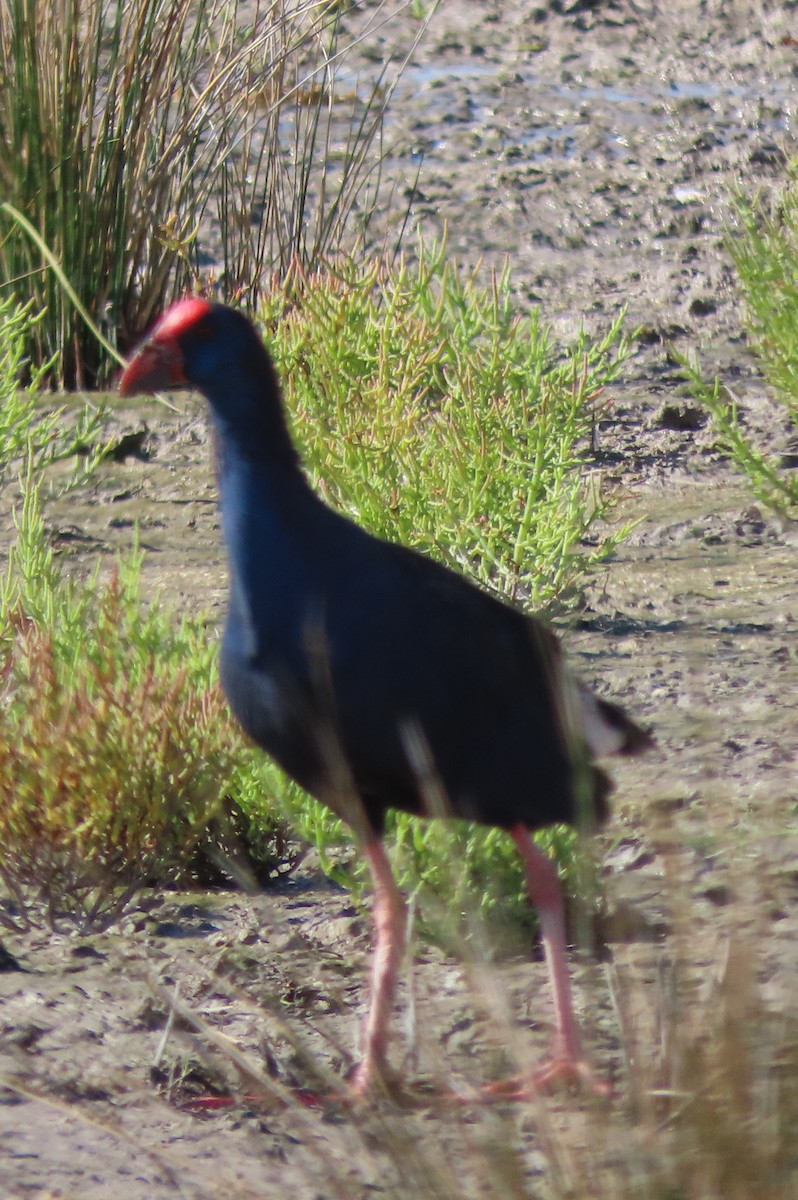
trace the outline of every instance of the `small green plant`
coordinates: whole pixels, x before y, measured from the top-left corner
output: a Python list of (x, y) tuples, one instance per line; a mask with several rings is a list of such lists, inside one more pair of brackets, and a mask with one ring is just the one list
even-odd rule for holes
[(796, 336), (796, 320), (798, 314), (798, 168), (794, 167), (787, 185), (779, 194), (775, 203), (756, 198), (752, 199), (739, 192), (735, 198), (738, 228), (728, 239), (728, 246), (743, 289), (751, 334), (768, 379), (787, 406), (793, 421), (798, 422), (798, 340)]
[(585, 449), (602, 410), (602, 392), (617, 376), (631, 349), (619, 319), (597, 343), (583, 336), (565, 350), (553, 346), (536, 313), (524, 319), (515, 315), (508, 271), (484, 286), (445, 261), (445, 247), (421, 245), (417, 264), (377, 264), (365, 269), (347, 261), (336, 271), (308, 275), (298, 269), (265, 300), (262, 310), (298, 439), (310, 474), (327, 498), (378, 535), (423, 549), (505, 597), (538, 609), (574, 598), (584, 577), (612, 552), (628, 530), (605, 531), (592, 546), (586, 543), (595, 523), (611, 507), (598, 486), (587, 486), (583, 472)]
[[(526, 943), (538, 917), (530, 904), (517, 849), (508, 833), (460, 821), (427, 821), (394, 812), (387, 822), (388, 843), (398, 880), (406, 892), (418, 897), (421, 930), (442, 946), (456, 943), (464, 936), (488, 939), (492, 950), (518, 949), (519, 937)], [(587, 858), (580, 850), (575, 832), (563, 825), (545, 829), (534, 836), (538, 845), (557, 861), (566, 893), (579, 895), (587, 906), (595, 897), (595, 889), (585, 889)], [(458, 928), (458, 915), (462, 916), (464, 924)]]
[[(101, 438), (105, 415), (101, 407), (86, 403), (70, 418), (62, 407), (44, 414), (38, 404), (41, 384), (49, 369), (50, 362), (34, 368), (26, 357), (25, 350), (43, 319), (43, 313), (35, 314), (32, 301), (20, 306), (11, 296), (0, 300), (0, 491), (14, 482), (27, 463), (37, 475), (58, 463), (70, 461), (76, 465), (68, 479), (61, 477), (58, 485), (61, 489), (79, 481), (93, 469), (103, 450)], [(28, 375), (27, 388), (23, 391), (17, 383), (24, 373)]]
[[(727, 241), (743, 291), (752, 341), (762, 368), (792, 426), (798, 429), (798, 238), (798, 174), (796, 170), (774, 206), (738, 193), (736, 200), (738, 227)], [(793, 514), (798, 510), (798, 479), (795, 472), (781, 467), (776, 457), (755, 444), (742, 421), (736, 401), (717, 379), (711, 386), (703, 378), (694, 361), (683, 363), (693, 393), (711, 411), (724, 445), (736, 465), (746, 475), (757, 498), (774, 509)]]
[(164, 671), (162, 662), (137, 658), (121, 638), (122, 596), (118, 579), (95, 591), (95, 621), (86, 630), (79, 670), (68, 677), (51, 634), (19, 613), (12, 618), (16, 638), (4, 665), (4, 717), (0, 730), (0, 782), (2, 842), (0, 878), (14, 903), (0, 917), (24, 924), (39, 905), (52, 925), (69, 918), (85, 928), (100, 928), (118, 916), (134, 891), (147, 881), (163, 881), (198, 841), (218, 803), (235, 754), (236, 740), (219, 693), (187, 686), (187, 672)]
[(0, 880), (7, 897), (0, 920), (18, 928), (45, 918), (52, 926), (68, 920), (85, 929), (101, 928), (119, 918), (138, 887), (206, 875), (211, 863), (223, 877), (236, 876), (236, 855), (243, 855), (242, 881), (271, 877), (290, 868), (297, 856), (273, 807), (261, 796), (257, 811), (246, 803), (254, 756), (234, 722), (216, 680), (215, 651), (202, 622), (177, 619), (156, 604), (144, 607), (139, 590), (140, 555), (136, 555), (104, 581), (97, 577), (79, 586), (64, 579), (45, 542), (37, 484), (29, 479), (8, 572), (0, 590)]
[(138, 557), (104, 583), (97, 578), (80, 587), (62, 578), (45, 540), (38, 485), (29, 474), (16, 544), (0, 594), (0, 645), (2, 649), (2, 708), (0, 724), (0, 878), (8, 898), (0, 919), (21, 927), (45, 915), (51, 925), (68, 918), (86, 928), (101, 928), (119, 915), (135, 890), (147, 881), (167, 879), (197, 846), (229, 783), (235, 761), (245, 752), (213, 677), (213, 661), (200, 627), (168, 621), (156, 606), (145, 611), (138, 597)]
[(717, 378), (710, 384), (706, 381), (694, 359), (682, 359), (682, 366), (693, 395), (708, 408), (712, 415), (723, 445), (733, 461), (746, 477), (754, 495), (766, 505), (778, 511), (793, 513), (798, 509), (798, 479), (793, 472), (780, 469), (775, 458), (755, 444), (740, 418), (737, 402)]
[[(105, 414), (102, 408), (87, 403), (70, 415), (62, 408), (46, 411), (41, 408), (40, 385), (48, 365), (35, 370), (24, 355), (30, 333), (42, 317), (33, 313), (31, 303), (21, 306), (9, 297), (0, 301), (0, 494), (10, 507), (18, 501), (15, 511), (17, 538), (9, 553), (5, 576), (0, 582), (0, 649), (6, 649), (13, 639), (9, 617), (25, 598), (31, 607), (27, 615), (48, 619), (54, 615), (56, 569), (46, 538), (42, 509), (42, 495), (60, 495), (85, 479), (105, 452), (102, 437)], [(79, 605), (74, 606), (75, 622), (83, 621), (84, 611)], [(25, 391), (18, 384), (22, 374), (29, 376)], [(53, 472), (53, 468), (72, 463), (72, 470)]]
[[(461, 821), (428, 820), (393, 811), (387, 815), (385, 839), (397, 881), (406, 894), (417, 899), (420, 927), (425, 936), (440, 944), (451, 945), (473, 930), (488, 930), (493, 947), (514, 948), (535, 927), (536, 915), (529, 904), (522, 867), (514, 842), (506, 832)], [(274, 843), (273, 821), (275, 812), (285, 820), (300, 841), (313, 847), (323, 873), (353, 893), (360, 904), (370, 895), (370, 879), (365, 860), (358, 855), (351, 827), (320, 802), (307, 795), (264, 755), (258, 753), (244, 762), (233, 789), (247, 820), (249, 844), (256, 840), (252, 833), (265, 818), (269, 824), (269, 842)], [(536, 834), (537, 843), (557, 861), (566, 891), (583, 899), (589, 907), (595, 888), (589, 881), (590, 863), (573, 830), (559, 825)], [(458, 913), (466, 922), (460, 927)]]
[[(99, 414), (88, 408), (66, 429), (61, 413), (41, 416), (35, 391), (20, 394), (14, 377), (24, 366), (21, 348), (33, 317), (0, 302), (0, 391), (1, 395), (0, 480), (5, 496), (18, 487), (17, 532), (0, 585), (0, 886), (0, 922), (18, 928), (43, 919), (54, 925), (66, 920), (95, 929), (117, 918), (140, 885), (185, 876), (197, 851), (211, 855), (213, 836), (223, 842), (236, 812), (236, 775), (252, 755), (234, 724), (216, 682), (215, 653), (201, 621), (178, 620), (155, 604), (144, 607), (139, 586), (141, 555), (137, 553), (105, 581), (96, 576), (80, 586), (63, 575), (48, 544), (41, 502), (49, 469), (98, 431)], [(274, 871), (290, 859), (282, 828), (263, 803), (257, 821), (251, 820), (264, 864), (277, 843)], [(73, 473), (59, 487), (75, 482)]]

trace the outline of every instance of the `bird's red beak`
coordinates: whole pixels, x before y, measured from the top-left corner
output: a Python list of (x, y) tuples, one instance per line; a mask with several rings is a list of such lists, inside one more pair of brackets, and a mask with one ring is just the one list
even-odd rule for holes
[(119, 381), (119, 392), (124, 398), (138, 394), (172, 390), (187, 385), (182, 354), (176, 341), (171, 337), (160, 338), (156, 335), (143, 343), (134, 355), (123, 372)]

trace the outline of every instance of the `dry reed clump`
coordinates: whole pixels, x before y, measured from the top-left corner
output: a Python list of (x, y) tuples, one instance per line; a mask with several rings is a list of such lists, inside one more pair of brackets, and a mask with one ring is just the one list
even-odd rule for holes
[(353, 245), (367, 227), (376, 202), (384, 113), (407, 59), (431, 15), (421, 19), (374, 84), (352, 87), (350, 53), (374, 26), (383, 29), (388, 19), (379, 6), (358, 37), (346, 38), (346, 7), (335, 0), (279, 0), (249, 7), (225, 0), (62, 0), (51, 4), (14, 0), (0, 8), (0, 287), (30, 297), (46, 315), (30, 340), (34, 363), (50, 362), (50, 378), (61, 387), (93, 387), (108, 380), (115, 349), (124, 352), (174, 296), (201, 285), (227, 299), (254, 305), (268, 272), (285, 269), (294, 256), (310, 267), (327, 254)]

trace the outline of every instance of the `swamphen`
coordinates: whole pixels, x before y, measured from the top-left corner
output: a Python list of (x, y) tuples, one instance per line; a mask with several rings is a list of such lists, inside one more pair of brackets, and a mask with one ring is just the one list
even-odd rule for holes
[(555, 822), (586, 823), (603, 819), (610, 782), (593, 763), (593, 755), (636, 752), (651, 739), (616, 706), (600, 699), (567, 672), (556, 637), (544, 625), (488, 595), (458, 574), (402, 546), (379, 540), (325, 505), (309, 486), (288, 432), (278, 380), (265, 347), (250, 322), (235, 310), (196, 297), (175, 303), (161, 318), (124, 371), (120, 385), (122, 395), (193, 387), (210, 402), (215, 428), (222, 513), (230, 570), (230, 601), (221, 654), (221, 683), (242, 726), (300, 785), (354, 825), (373, 875), (376, 937), (362, 1059), (351, 1085), (361, 1095), (385, 1074), (389, 1026), (406, 932), (405, 905), (382, 844), (384, 817), (390, 807), (421, 815), (442, 815), (441, 796), (449, 814), (509, 830), (523, 857), (530, 899), (537, 906), (556, 1013), (553, 1056), (530, 1084), (585, 1075), (568, 977), (562, 901), (556, 867), (531, 841), (530, 831)]

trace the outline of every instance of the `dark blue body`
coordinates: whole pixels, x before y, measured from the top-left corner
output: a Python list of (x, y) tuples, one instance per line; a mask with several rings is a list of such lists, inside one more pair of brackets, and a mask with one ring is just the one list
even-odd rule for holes
[(323, 504), (308, 486), (286, 428), (278, 385), (268, 357), (247, 321), (227, 309), (214, 310), (214, 338), (181, 339), (187, 377), (209, 397), (216, 425), (222, 510), (231, 574), (230, 606), (222, 651), (222, 682), (233, 709), (246, 731), (299, 783), (357, 825), (350, 803), (355, 792), (366, 813), (364, 832), (381, 830), (386, 808), (436, 812), (443, 796), (450, 813), (496, 826), (533, 828), (559, 821), (574, 822), (586, 796), (602, 816), (605, 776), (588, 765), (584, 748), (564, 734), (561, 665), (557, 641), (543, 626), (487, 595), (457, 574), (405, 548), (379, 541)]

